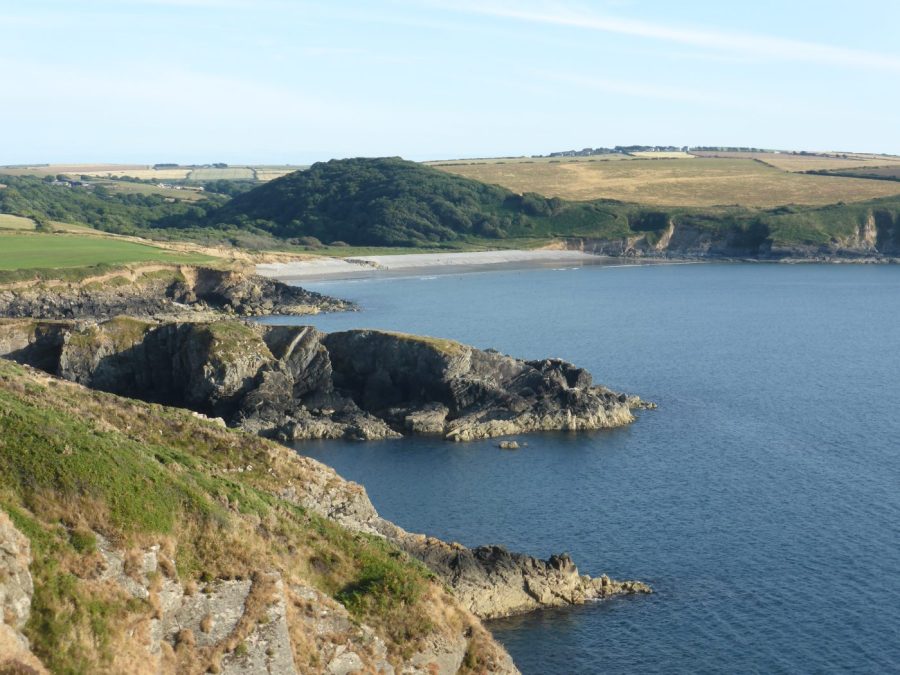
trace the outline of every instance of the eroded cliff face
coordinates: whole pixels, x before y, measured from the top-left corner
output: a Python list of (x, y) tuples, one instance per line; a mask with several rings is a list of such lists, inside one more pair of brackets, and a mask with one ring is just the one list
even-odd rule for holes
[(268, 327), (235, 321), (154, 324), (122, 317), (98, 324), (8, 321), (0, 324), (0, 354), (90, 387), (149, 401), (189, 408), (258, 434), (288, 440), (315, 438), (379, 439), (408, 434), (436, 434), (451, 440), (463, 441), (544, 430), (584, 430), (621, 426), (633, 421), (632, 409), (646, 405), (639, 400), (593, 384), (589, 372), (557, 359), (523, 361), (491, 351), (482, 351), (448, 340), (366, 330), (324, 334), (311, 327), (286, 326)]
[(0, 672), (7, 673), (39, 674), (47, 672), (40, 661), (31, 653), (28, 640), (22, 632), (30, 616), (34, 585), (29, 569), (32, 561), (30, 542), (22, 533), (18, 531), (5, 513), (0, 509)]
[(900, 225), (895, 214), (888, 209), (870, 209), (856, 221), (852, 214), (843, 235), (836, 235), (822, 243), (778, 243), (777, 229), (765, 220), (750, 221), (729, 225), (719, 220), (705, 221), (703, 217), (668, 217), (663, 223), (662, 214), (645, 214), (633, 224), (637, 232), (632, 236), (616, 238), (571, 237), (564, 240), (566, 248), (597, 254), (622, 257), (724, 259), (843, 261), (895, 262), (900, 250)]
[(73, 282), (48, 280), (13, 283), (0, 287), (0, 316), (43, 319), (105, 319), (120, 315), (129, 315), (135, 317), (189, 320), (223, 314), (249, 316), (272, 314), (293, 315), (354, 309), (350, 303), (252, 274), (248, 271), (185, 266), (146, 265), (129, 267)]

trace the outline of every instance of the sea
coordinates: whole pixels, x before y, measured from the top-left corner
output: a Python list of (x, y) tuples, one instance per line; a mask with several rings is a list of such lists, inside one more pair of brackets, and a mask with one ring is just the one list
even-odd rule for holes
[(367, 443), (303, 442), (296, 449), (364, 485), (380, 514), (409, 530), (471, 545), (498, 544), (539, 557), (568, 551), (583, 573), (646, 581), (655, 593), (544, 611), (487, 623), (524, 673), (900, 673), (900, 266), (745, 263), (539, 268), (304, 283), (306, 288), (357, 301), (362, 311), (270, 321), (312, 324), (325, 331), (367, 327), (446, 337), (524, 358), (560, 357), (590, 369), (596, 382), (659, 404), (625, 429), (582, 433), (544, 433), (519, 437), (519, 451), (500, 450), (494, 441), (456, 444), (429, 437)]

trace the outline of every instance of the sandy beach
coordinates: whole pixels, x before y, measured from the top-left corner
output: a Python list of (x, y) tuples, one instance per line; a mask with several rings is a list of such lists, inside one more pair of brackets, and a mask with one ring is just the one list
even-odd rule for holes
[(494, 251), (358, 256), (343, 258), (320, 258), (284, 263), (266, 263), (257, 265), (256, 270), (259, 275), (284, 280), (317, 280), (367, 277), (454, 273), (492, 269), (513, 269), (537, 266), (548, 267), (570, 267), (601, 264), (621, 264), (621, 260), (574, 251), (556, 250), (504, 250)]

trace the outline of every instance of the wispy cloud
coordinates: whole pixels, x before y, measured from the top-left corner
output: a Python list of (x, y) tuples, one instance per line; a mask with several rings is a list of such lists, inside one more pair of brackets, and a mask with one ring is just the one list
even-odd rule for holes
[(707, 28), (680, 27), (671, 25), (598, 14), (558, 4), (529, 7), (505, 4), (445, 3), (435, 3), (444, 9), (540, 24), (575, 28), (669, 42), (722, 52), (744, 54), (762, 58), (861, 68), (900, 71), (900, 56), (805, 41)]
[(695, 90), (669, 84), (661, 84), (611, 79), (607, 78), (541, 70), (534, 72), (536, 76), (543, 79), (617, 95), (677, 102), (688, 102), (720, 105), (722, 101), (721, 97), (711, 95), (708, 91)]

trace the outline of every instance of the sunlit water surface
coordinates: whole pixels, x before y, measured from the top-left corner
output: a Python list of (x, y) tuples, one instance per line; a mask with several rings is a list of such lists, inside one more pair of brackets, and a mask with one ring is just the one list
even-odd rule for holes
[(408, 529), (472, 545), (496, 543), (537, 556), (568, 550), (585, 573), (647, 580), (657, 593), (491, 622), (490, 627), (525, 673), (898, 672), (900, 660), (900, 266), (679, 265), (669, 266), (516, 271), (306, 284), (311, 289), (359, 301), (364, 311), (303, 319), (327, 331), (370, 326), (447, 337), (527, 358), (559, 356), (591, 369), (597, 381), (659, 403), (628, 429), (582, 434), (545, 434), (526, 437), (528, 446), (515, 452), (499, 450), (493, 442), (457, 444), (422, 438), (370, 443), (301, 443), (297, 448), (365, 486), (380, 514)]

